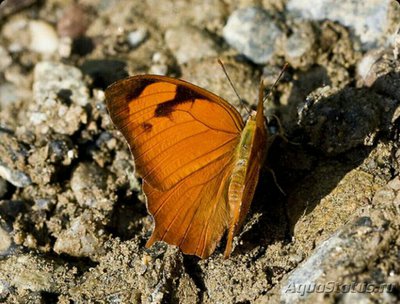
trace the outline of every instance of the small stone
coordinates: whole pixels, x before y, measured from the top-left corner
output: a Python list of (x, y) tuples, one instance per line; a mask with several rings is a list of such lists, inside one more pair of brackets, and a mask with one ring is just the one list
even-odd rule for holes
[(108, 210), (112, 208), (113, 200), (106, 196), (107, 182), (107, 175), (105, 170), (96, 165), (92, 163), (81, 163), (74, 171), (72, 175), (71, 182), (71, 188), (74, 193), (76, 198), (78, 202), (81, 206), (87, 206), (102, 209)]
[(379, 74), (386, 71), (381, 71), (378, 64), (383, 55), (383, 50), (373, 50), (366, 53), (358, 63), (357, 68), (357, 72), (359, 80), (359, 85), (370, 86), (376, 81), (378, 77), (383, 76)]
[(148, 33), (146, 29), (144, 28), (140, 28), (136, 30), (129, 33), (128, 32), (127, 39), (127, 40), (129, 44), (132, 48), (137, 48), (140, 44), (144, 42), (148, 35)]
[(84, 35), (88, 27), (89, 23), (89, 18), (86, 9), (81, 5), (77, 4), (73, 4), (67, 7), (66, 7), (61, 16), (57, 24), (57, 31), (60, 37), (68, 37), (74, 39), (80, 37)]
[(38, 129), (38, 133), (47, 133), (49, 129), (53, 129), (57, 133), (68, 135), (74, 134), (79, 128), (81, 124), (85, 124), (87, 120), (87, 114), (83, 107), (87, 104), (89, 99), (88, 90), (83, 81), (83, 77), (81, 71), (77, 68), (59, 63), (45, 61), (37, 64), (34, 71), (33, 97), (35, 102), (29, 105), (29, 121), (31, 125)]
[(62, 231), (58, 237), (54, 245), (54, 251), (59, 254), (64, 253), (72, 256), (79, 257), (90, 257), (101, 252), (101, 244), (103, 243), (99, 237), (94, 232), (93, 221), (89, 213), (83, 213), (81, 216), (75, 219), (71, 222), (71, 226), (66, 230)]
[[(393, 110), (396, 106), (392, 99), (387, 98), (363, 88), (360, 89), (348, 88), (341, 90), (327, 86), (326, 87), (318, 89), (308, 95), (306, 102), (299, 112), (299, 119), (298, 124), (303, 127), (310, 140), (311, 144), (327, 154), (332, 155), (344, 152), (360, 145), (369, 146), (373, 145), (378, 130), (389, 128), (391, 125), (387, 122)], [(380, 99), (380, 103), (375, 102)]]
[(296, 24), (293, 26), (291, 35), (284, 40), (283, 46), (286, 60), (292, 68), (302, 68), (304, 69), (309, 67), (315, 62), (316, 56), (315, 46), (316, 40), (315, 34), (313, 29), (310, 23), (303, 22), (303, 23)]
[(54, 207), (54, 203), (51, 199), (43, 198), (38, 198), (34, 200), (35, 205), (32, 207), (36, 210), (41, 210), (50, 211), (50, 209), (53, 205)]
[(223, 36), (228, 44), (257, 64), (264, 64), (270, 60), (274, 54), (275, 50), (275, 46), (278, 39), (282, 34), (281, 30), (277, 26), (269, 13), (262, 9), (257, 7), (247, 7), (233, 12), (223, 30)]
[(58, 52), (61, 57), (63, 58), (67, 58), (71, 56), (73, 45), (73, 40), (69, 37), (61, 37), (60, 40)]
[(169, 60), (168, 56), (163, 53), (159, 52), (157, 52), (153, 54), (152, 59), (152, 64), (149, 70), (150, 75), (151, 74), (162, 75), (167, 75), (168, 71), (168, 66)]
[(48, 156), (49, 160), (53, 163), (61, 163), (65, 166), (70, 165), (73, 159), (76, 157), (77, 153), (75, 150), (71, 141), (66, 139), (53, 139), (48, 145)]
[(396, 191), (399, 191), (400, 189), (400, 178), (398, 177), (395, 178), (388, 183), (388, 186), (392, 189)]
[(160, 64), (152, 64), (149, 70), (149, 74), (162, 75), (167, 75), (168, 71), (168, 66)]
[(88, 91), (83, 81), (83, 77), (82, 73), (78, 68), (60, 63), (45, 61), (39, 63), (35, 66), (33, 90), (35, 95), (34, 97), (41, 103), (47, 95), (58, 94), (62, 89), (66, 97), (63, 101), (66, 102), (71, 102), (81, 106), (87, 105), (88, 101)]
[(165, 34), (165, 38), (167, 45), (172, 52), (175, 56), (179, 64), (183, 64), (188, 62), (188, 61), (201, 59), (209, 57), (216, 57), (217, 55), (216, 45), (209, 35), (202, 31), (194, 27), (186, 26), (180, 26), (180, 27), (169, 29)]
[(32, 181), (30, 177), (25, 173), (21, 171), (9, 168), (0, 162), (0, 176), (15, 186), (21, 188), (26, 187), (32, 184)]
[(8, 40), (9, 43), (7, 48), (10, 53), (17, 53), (23, 50), (28, 48), (30, 43), (30, 35), (28, 29), (28, 23), (27, 19), (17, 15), (15, 16), (10, 16), (10, 19), (2, 26), (1, 31), (1, 35)]
[(49, 24), (45, 22), (33, 20), (29, 22), (29, 29), (31, 40), (29, 48), (32, 51), (46, 55), (52, 54), (56, 52), (58, 48), (59, 42), (57, 34), (54, 28)]
[(375, 46), (379, 40), (384, 40), (390, 20), (388, 17), (391, 1), (387, 0), (381, 1), (372, 0), (360, 1), (341, 1), (329, 0), (315, 1), (289, 0), (286, 7), (289, 14), (305, 19), (318, 20), (322, 20), (327, 19), (338, 22), (345, 26), (350, 27), (358, 37), (365, 47), (369, 48)]
[(5, 132), (0, 132), (0, 176), (12, 184), (17, 187), (26, 187), (32, 183), (31, 179), (27, 172), (28, 170), (26, 165), (27, 159), (29, 154), (27, 146), (22, 143), (12, 134)]

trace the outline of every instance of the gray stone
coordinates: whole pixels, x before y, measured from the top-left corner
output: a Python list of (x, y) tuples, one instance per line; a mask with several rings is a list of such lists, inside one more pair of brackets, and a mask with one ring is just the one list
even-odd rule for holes
[(296, 17), (300, 17), (305, 19), (318, 20), (322, 20), (327, 19), (336, 21), (352, 29), (354, 33), (367, 48), (375, 46), (380, 40), (385, 38), (386, 30), (389, 24), (389, 20), (388, 15), (391, 1), (387, 0), (382, 1), (378, 0), (373, 0), (359, 1), (355, 0), (347, 1), (323, 0), (324, 1), (316, 0), (311, 1), (295, 0), (289, 0), (287, 4), (287, 9), (290, 14)]
[(64, 253), (72, 256), (81, 257), (90, 257), (96, 254), (100, 253), (102, 241), (101, 240), (95, 231), (93, 224), (93, 219), (90, 213), (84, 212), (82, 215), (72, 221), (69, 228), (61, 232), (56, 241), (54, 245), (54, 251), (59, 254)]
[[(338, 288), (353, 288), (348, 294), (352, 294), (356, 291), (362, 288), (362, 282), (352, 286), (343, 279), (346, 275), (346, 270), (349, 266), (363, 269), (372, 260), (378, 257), (386, 249), (388, 245), (395, 236), (395, 232), (392, 230), (385, 229), (386, 221), (392, 221), (396, 219), (396, 214), (388, 209), (384, 211), (380, 210), (368, 210), (365, 215), (371, 215), (371, 227), (362, 226), (358, 225), (359, 217), (341, 228), (329, 238), (318, 245), (311, 256), (296, 268), (293, 272), (289, 274), (282, 286), (280, 296), (280, 303), (299, 303), (299, 301), (307, 299), (306, 303), (320, 303), (325, 296)], [(350, 297), (342, 303), (354, 303), (355, 297)]]
[(316, 39), (314, 31), (311, 25), (306, 22), (294, 24), (291, 35), (284, 39), (283, 47), (285, 55), (285, 59), (291, 67), (296, 68), (307, 68), (314, 64), (316, 57), (316, 51), (315, 47)]
[(170, 29), (166, 31), (165, 38), (167, 45), (175, 56), (179, 64), (183, 64), (189, 61), (199, 59), (210, 57), (217, 57), (216, 45), (209, 35), (202, 31), (194, 27), (186, 26), (181, 26), (179, 27)]
[(107, 189), (107, 174), (103, 169), (96, 165), (92, 163), (81, 163), (74, 171), (72, 175), (71, 182), (71, 187), (78, 202), (82, 206), (87, 206), (96, 208), (110, 210), (112, 207), (113, 201), (106, 195)]
[(275, 23), (269, 13), (262, 9), (257, 7), (247, 7), (233, 12), (223, 30), (223, 36), (228, 44), (257, 64), (263, 64), (269, 61), (274, 54), (277, 39), (283, 34)]
[(82, 74), (79, 69), (59, 63), (51, 62), (41, 62), (36, 65), (34, 71), (34, 78), (33, 91), (34, 103), (30, 104), (29, 109), (29, 121), (34, 127), (38, 128), (39, 133), (47, 133), (49, 128), (60, 134), (71, 135), (77, 131), (82, 123), (86, 123), (87, 115), (83, 108), (88, 102), (88, 91), (82, 79)]
[(0, 176), (15, 186), (20, 188), (28, 186), (32, 184), (31, 178), (24, 172), (17, 170), (9, 168), (0, 162)]
[(0, 176), (12, 184), (17, 187), (26, 187), (32, 183), (31, 177), (29, 176), (28, 169), (26, 165), (26, 161), (29, 154), (28, 147), (21, 142), (17, 140), (15, 136), (7, 132), (0, 132)]
[[(320, 88), (309, 94), (304, 105), (300, 108), (298, 113), (299, 117), (298, 125), (302, 127), (310, 139), (310, 144), (316, 147), (325, 153), (332, 155), (344, 152), (359, 145), (370, 146), (374, 144), (378, 130), (390, 130), (392, 124), (390, 120), (396, 107), (395, 101), (382, 95), (371, 92), (364, 88), (356, 89), (350, 87), (340, 90), (328, 86)], [(375, 100), (380, 100), (379, 104)]]
[(136, 48), (142, 43), (144, 42), (148, 35), (148, 33), (146, 29), (144, 28), (140, 28), (136, 30), (129, 33), (128, 32), (127, 38), (128, 42), (131, 47)]

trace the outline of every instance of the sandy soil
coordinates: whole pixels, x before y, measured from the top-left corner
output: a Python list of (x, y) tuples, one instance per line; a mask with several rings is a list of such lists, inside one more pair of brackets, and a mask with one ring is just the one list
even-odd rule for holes
[[(396, 44), (380, 43), (366, 50), (347, 27), (331, 20), (309, 21), (292, 18), (285, 10), (286, 1), (176, 1), (81, 0), (79, 6), (70, 0), (26, 1), (7, 5), (0, 14), (0, 301), (8, 303), (355, 303), (396, 303), (400, 301), (399, 134), (400, 66), (396, 57)], [(272, 84), (285, 60), (291, 65), (267, 105), (271, 133), (279, 129), (272, 113), (280, 118), (287, 141), (278, 137), (272, 144), (246, 224), (235, 241), (233, 254), (229, 260), (223, 260), (224, 241), (211, 257), (205, 260), (183, 255), (177, 248), (160, 242), (148, 250), (143, 247), (152, 229), (152, 219), (147, 213), (140, 182), (134, 175), (134, 163), (124, 139), (111, 123), (104, 104), (104, 90), (111, 83), (126, 76), (141, 73), (164, 73), (191, 81), (227, 99), (240, 110), (239, 102), (217, 63), (216, 58), (221, 58), (238, 90), (250, 107), (255, 106), (260, 76)], [(223, 30), (228, 18), (235, 10), (257, 4), (270, 12), (282, 34), (269, 62), (256, 64), (229, 46), (223, 38)], [(353, 283), (389, 287), (382, 292), (346, 292), (343, 287)], [(309, 49), (298, 57), (287, 51), (289, 38), (296, 34)], [(397, 2), (390, 3), (388, 34), (396, 32), (399, 10)], [(308, 292), (301, 289), (305, 286), (335, 282), (336, 289), (332, 291)], [(268, 168), (275, 172), (277, 181), (286, 194), (280, 193)]]

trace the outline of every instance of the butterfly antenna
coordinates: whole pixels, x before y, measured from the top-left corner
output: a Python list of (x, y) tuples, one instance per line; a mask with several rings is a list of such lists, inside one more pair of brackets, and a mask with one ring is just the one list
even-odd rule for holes
[(231, 79), (228, 74), (226, 69), (222, 61), (223, 60), (218, 59), (218, 62), (222, 68), (222, 69), (230, 84), (230, 85), (235, 93), (241, 104), (245, 109), (248, 113), (249, 114), (251, 113), (244, 103), (243, 100), (238, 93)]
[(268, 94), (264, 96), (263, 101), (264, 103), (265, 101), (265, 100), (269, 98), (275, 89), (277, 85), (282, 77), (288, 66), (288, 63), (285, 63), (280, 72), (280, 73), (275, 81)]

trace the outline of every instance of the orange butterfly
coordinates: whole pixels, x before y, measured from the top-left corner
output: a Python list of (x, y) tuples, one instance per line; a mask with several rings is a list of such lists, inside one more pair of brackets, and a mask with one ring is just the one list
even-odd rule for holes
[(143, 190), (147, 198), (147, 207), (155, 222), (155, 228), (145, 247), (150, 247), (156, 240), (179, 246), (183, 253), (205, 258), (212, 254), (225, 231), (229, 229), (224, 257), (229, 257), (232, 247), (232, 241), (248, 212), (255, 190), (266, 151), (267, 130), (263, 113), (263, 93), (264, 87), (260, 85), (257, 113), (253, 111), (245, 125), (241, 116), (235, 108), (226, 101), (210, 92), (185, 81), (164, 76), (150, 75), (139, 75), (118, 81), (106, 89), (106, 100), (111, 119), (127, 140), (134, 158), (136, 169), (143, 181)]

